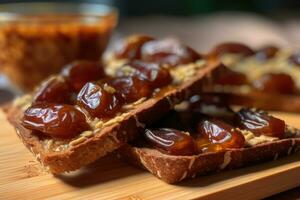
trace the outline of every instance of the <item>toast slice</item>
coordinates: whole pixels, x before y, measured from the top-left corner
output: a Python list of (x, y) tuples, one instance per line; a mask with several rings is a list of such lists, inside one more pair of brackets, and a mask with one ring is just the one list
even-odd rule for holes
[[(271, 137), (263, 135), (257, 136), (248, 130), (241, 129), (245, 140), (245, 145), (238, 148), (225, 148), (219, 151), (206, 151), (190, 155), (176, 155), (163, 151), (152, 144), (147, 139), (143, 138), (138, 141), (124, 145), (119, 151), (122, 157), (136, 166), (147, 170), (157, 177), (166, 182), (172, 184), (179, 182), (185, 179), (192, 178), (210, 173), (228, 169), (232, 169), (263, 162), (275, 160), (280, 157), (287, 156), (300, 150), (300, 131), (287, 125), (282, 138)], [(174, 124), (182, 123), (178, 119), (178, 118), (174, 118), (166, 124), (162, 123), (155, 127), (165, 128), (170, 126), (174, 127)], [(194, 137), (192, 132), (188, 130), (189, 133)], [(183, 131), (187, 131), (187, 129), (181, 130)], [(194, 115), (190, 113), (187, 115)]]
[(243, 44), (233, 43), (226, 43), (216, 46), (209, 55), (212, 58), (219, 59), (225, 66), (219, 69), (224, 76), (219, 80), (217, 80), (215, 86), (212, 91), (221, 95), (232, 104), (259, 108), (266, 110), (272, 110), (294, 112), (300, 112), (300, 83), (298, 78), (300, 74), (299, 63), (297, 61), (298, 54), (288, 49), (282, 49), (272, 46), (267, 46), (263, 48), (255, 50), (252, 49)]
[[(83, 166), (88, 164), (105, 155), (117, 149), (137, 136), (139, 132), (138, 130), (157, 120), (170, 110), (178, 103), (196, 93), (200, 92), (202, 88), (211, 85), (210, 80), (213, 75), (214, 70), (218, 67), (219, 63), (214, 61), (201, 59), (201, 67), (196, 62), (176, 67), (179, 71), (181, 83), (172, 83), (160, 89), (160, 91), (150, 98), (143, 98), (133, 103), (124, 105), (122, 111), (115, 116), (105, 121), (102, 121), (96, 118), (89, 120), (91, 130), (82, 132), (81, 134), (73, 138), (66, 140), (60, 140), (39, 134), (28, 129), (23, 126), (22, 121), (25, 109), (32, 104), (32, 95), (26, 95), (15, 101), (7, 111), (7, 117), (10, 122), (15, 128), (18, 135), (27, 148), (32, 152), (38, 161), (48, 170), (52, 173), (57, 174), (78, 169)], [(188, 70), (188, 76), (181, 72)]]
[(288, 156), (293, 153), (299, 152), (300, 148), (300, 138), (291, 138), (278, 141), (261, 144), (259, 144), (253, 147), (238, 149), (233, 149), (215, 153), (207, 153), (191, 156), (175, 156), (164, 154), (157, 150), (152, 148), (143, 148), (131, 146), (127, 144), (121, 148), (120, 152), (125, 159), (135, 165), (150, 172), (154, 175), (167, 183), (174, 184), (189, 178), (193, 178), (213, 172), (217, 172), (222, 170), (238, 168), (267, 161), (277, 160), (280, 157)]

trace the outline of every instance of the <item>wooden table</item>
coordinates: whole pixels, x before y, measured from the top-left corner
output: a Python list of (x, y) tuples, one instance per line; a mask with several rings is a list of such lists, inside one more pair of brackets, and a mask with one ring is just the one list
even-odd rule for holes
[[(185, 181), (178, 185), (169, 185), (163, 182), (144, 171), (134, 168), (129, 165), (122, 163), (119, 159), (112, 155), (99, 160), (85, 168), (67, 175), (56, 177), (43, 171), (33, 157), (18, 139), (13, 129), (5, 119), (3, 113), (0, 111), (0, 129), (2, 137), (0, 141), (0, 199), (53, 199), (134, 199), (138, 200), (145, 199), (191, 199), (200, 198), (207, 199), (211, 198), (216, 199), (252, 199), (263, 198), (295, 187), (300, 185), (300, 165), (299, 154), (275, 161), (254, 166), (198, 178), (191, 180)], [(300, 126), (300, 118), (295, 115), (280, 114), (294, 125)]]

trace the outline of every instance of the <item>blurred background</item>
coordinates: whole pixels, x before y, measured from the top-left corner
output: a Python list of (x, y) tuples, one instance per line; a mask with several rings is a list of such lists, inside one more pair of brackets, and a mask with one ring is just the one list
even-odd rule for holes
[[(101, 3), (112, 6), (117, 8), (119, 12), (119, 20), (116, 29), (113, 33), (109, 45), (110, 47), (119, 39), (133, 33), (142, 33), (152, 35), (156, 37), (175, 37), (201, 52), (207, 52), (215, 45), (220, 42), (227, 41), (235, 41), (245, 43), (253, 47), (257, 47), (272, 43), (281, 47), (299, 48), (300, 44), (300, 22), (300, 1), (296, 0), (206, 0), (153, 0), (149, 1), (133, 0), (103, 0), (77, 1), (73, 0), (68, 2), (77, 3)], [(1, 75), (0, 82), (0, 103), (10, 99), (13, 95), (21, 92), (14, 87), (13, 93), (6, 88), (12, 88), (10, 83), (7, 78)], [(4, 3), (21, 2), (31, 2), (27, 1), (0, 0), (0, 5)], [(63, 2), (61, 1), (48, 1), (47, 2)]]

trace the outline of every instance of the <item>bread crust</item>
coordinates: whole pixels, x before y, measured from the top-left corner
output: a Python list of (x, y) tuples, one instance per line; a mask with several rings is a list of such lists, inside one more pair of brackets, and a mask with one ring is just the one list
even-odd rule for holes
[(39, 138), (31, 131), (23, 127), (21, 123), (23, 112), (20, 108), (12, 106), (6, 111), (8, 120), (15, 128), (18, 135), (26, 146), (35, 156), (51, 173), (58, 174), (63, 172), (72, 171), (90, 163), (112, 151), (116, 150), (128, 141), (132, 140), (138, 133), (139, 129), (144, 127), (145, 124), (149, 124), (155, 121), (172, 109), (174, 105), (191, 96), (200, 92), (206, 85), (210, 85), (210, 80), (213, 75), (214, 77), (214, 69), (218, 67), (219, 63), (215, 61), (208, 61), (206, 66), (200, 69), (194, 77), (190, 80), (186, 81), (177, 87), (170, 89), (165, 92), (138, 105), (136, 109), (132, 110), (129, 115), (125, 117), (122, 121), (109, 126), (102, 129), (92, 137), (88, 138), (83, 142), (74, 146), (72, 146), (63, 151), (56, 152), (54, 151), (50, 151), (44, 146)]
[(122, 147), (119, 152), (121, 153), (124, 158), (134, 164), (147, 170), (165, 182), (172, 184), (179, 182), (187, 178), (193, 178), (197, 176), (206, 174), (210, 172), (214, 172), (228, 169), (232, 169), (241, 167), (270, 160), (275, 160), (279, 157), (283, 157), (300, 150), (300, 138), (290, 138), (256, 145), (252, 147), (237, 149), (230, 149), (225, 151), (212, 153), (207, 153), (191, 156), (176, 156), (164, 154), (155, 149), (147, 148), (134, 147), (127, 144)]

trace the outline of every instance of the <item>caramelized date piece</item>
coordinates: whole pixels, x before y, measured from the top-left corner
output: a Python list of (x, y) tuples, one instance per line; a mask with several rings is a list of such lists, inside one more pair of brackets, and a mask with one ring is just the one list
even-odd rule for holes
[(34, 102), (39, 102), (58, 103), (69, 103), (71, 94), (71, 90), (69, 86), (66, 82), (62, 77), (54, 77), (52, 78), (51, 78), (47, 81), (43, 83), (36, 93), (34, 97)]
[(265, 113), (256, 111), (256, 112), (249, 109), (242, 109), (238, 112), (238, 116), (239, 120), (238, 121), (239, 125), (242, 129), (246, 129), (252, 132), (257, 136), (261, 135), (265, 135), (269, 136), (282, 138), (284, 136), (285, 128), (285, 123), (284, 121), (277, 118), (271, 116)]
[(150, 41), (144, 44), (141, 49), (141, 60), (163, 64), (171, 66), (175, 66), (181, 64), (185, 64), (193, 62), (200, 59), (201, 57), (199, 54), (192, 49), (184, 45), (179, 43), (178, 41), (170, 39), (166, 39), (162, 40), (156, 40)]
[(147, 140), (152, 145), (159, 150), (165, 153), (172, 155), (192, 155), (196, 154), (193, 138), (187, 134), (181, 131), (175, 129), (165, 128), (161, 128), (159, 129), (154, 130), (146, 129), (145, 132), (145, 136)]
[(149, 97), (152, 93), (153, 91), (150, 86), (149, 82), (144, 80), (140, 80), (139, 78), (132, 76), (134, 77), (119, 77), (119, 78), (108, 81), (109, 85), (113, 86), (117, 91), (118, 94), (123, 97), (123, 98), (126, 102), (127, 103), (133, 102), (143, 97)]
[(254, 51), (249, 47), (244, 44), (233, 42), (229, 42), (227, 43), (223, 43), (217, 46), (213, 49), (212, 54), (218, 57), (223, 55), (226, 54), (239, 54), (245, 56), (250, 56), (254, 54)]
[(202, 121), (201, 121), (198, 126), (198, 134), (200, 134), (196, 136), (196, 141), (198, 149), (198, 150), (207, 151), (216, 151), (229, 148), (240, 148), (244, 147), (245, 141), (244, 137), (241, 132), (236, 129), (232, 126), (226, 123), (216, 119), (206, 119)]
[(85, 115), (74, 107), (70, 105), (65, 105), (46, 103), (40, 103), (30, 107), (24, 112), (24, 116), (22, 122), (23, 126), (31, 130), (35, 130), (43, 133), (52, 137), (65, 138), (69, 138), (74, 137), (79, 134), (83, 131), (89, 129), (89, 125), (86, 123), (86, 119)]
[(110, 86), (106, 85), (99, 85), (95, 83), (89, 82), (81, 89), (77, 97), (77, 104), (81, 107), (87, 110), (91, 116), (95, 117), (102, 118), (108, 117), (113, 115), (118, 111), (122, 104), (122, 102), (115, 91), (115, 89)]
[(275, 56), (279, 50), (279, 48), (275, 46), (273, 46), (269, 45), (271, 46), (266, 46), (256, 51), (256, 55), (255, 55), (258, 60), (264, 61), (268, 59), (270, 59), (274, 57), (275, 57)]
[(300, 53), (296, 53), (292, 55), (288, 58), (289, 62), (297, 66), (300, 66)]
[(254, 81), (252, 85), (254, 89), (255, 89), (258, 91), (270, 93), (285, 94), (292, 94), (294, 93), (296, 89), (295, 84), (291, 76), (283, 73), (276, 74), (270, 73), (269, 74), (265, 74), (263, 75), (258, 79)]
[(62, 73), (63, 75), (75, 91), (79, 91), (86, 83), (90, 81), (94, 81), (104, 77), (105, 76), (104, 71), (102, 67), (99, 63), (95, 62), (87, 61), (77, 61), (68, 65), (63, 69)]
[(127, 59), (131, 60), (134, 59), (138, 59), (140, 58), (141, 50), (142, 45), (147, 42), (153, 40), (153, 38), (149, 36), (143, 35), (135, 35), (130, 37), (118, 44), (116, 48), (114, 53), (116, 58), (121, 59)]
[(219, 67), (218, 71), (220, 75), (215, 79), (215, 83), (219, 85), (237, 85), (237, 86), (241, 85), (248, 84), (248, 81), (246, 75), (242, 73), (238, 72), (236, 72), (230, 69), (224, 65), (223, 65)]
[[(155, 89), (156, 88), (160, 88), (169, 84), (172, 82), (172, 78), (168, 70), (164, 68), (162, 68), (159, 64), (140, 61), (139, 60), (135, 60), (118, 69), (116, 74), (120, 77), (121, 76), (135, 76), (142, 80), (144, 80), (148, 81), (151, 87), (151, 88)], [(128, 69), (129, 66), (132, 69)]]

